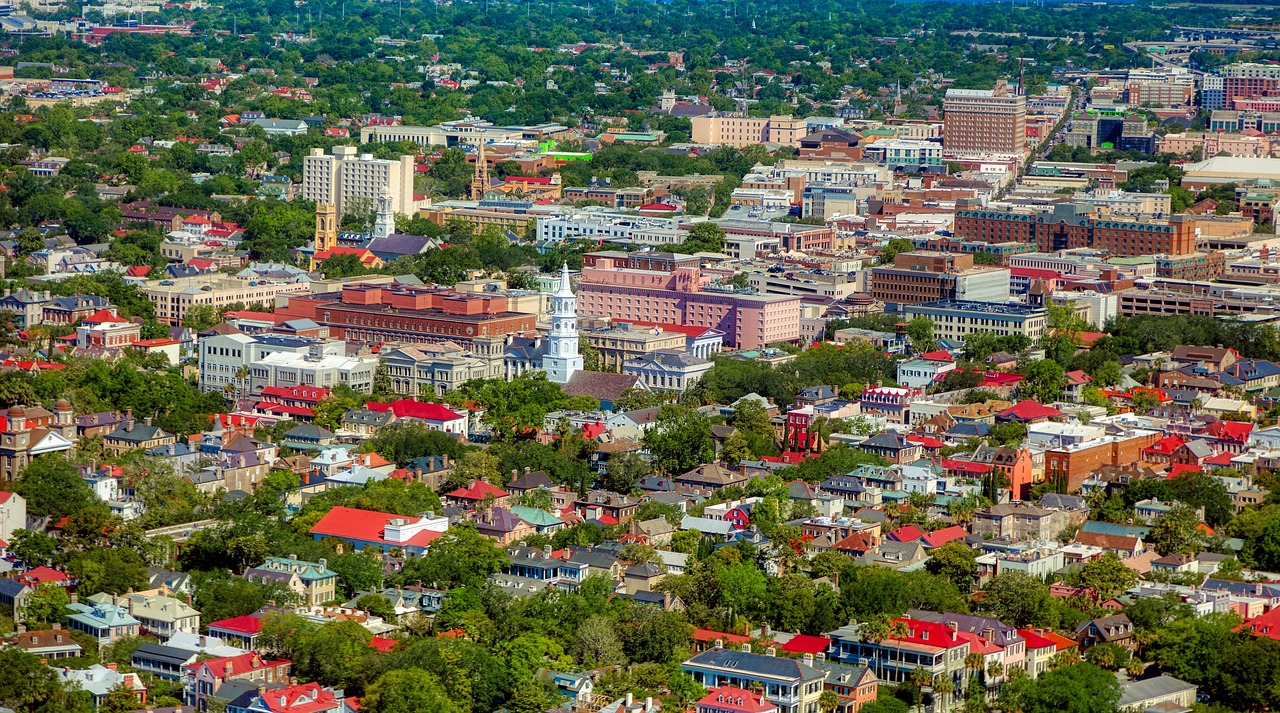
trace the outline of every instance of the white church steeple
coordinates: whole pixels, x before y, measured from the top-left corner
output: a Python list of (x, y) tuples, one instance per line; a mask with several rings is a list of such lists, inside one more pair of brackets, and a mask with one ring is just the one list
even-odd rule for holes
[(370, 238), (375, 239), (388, 237), (395, 233), (395, 216), (391, 197), (384, 188), (377, 200), (377, 211), (375, 223)]
[(576, 298), (571, 287), (568, 267), (566, 262), (562, 267), (560, 285), (552, 297), (551, 323), (547, 351), (543, 358), (542, 366), (550, 381), (561, 384), (568, 383), (575, 372), (583, 369), (583, 358), (579, 353), (579, 337), (576, 321)]

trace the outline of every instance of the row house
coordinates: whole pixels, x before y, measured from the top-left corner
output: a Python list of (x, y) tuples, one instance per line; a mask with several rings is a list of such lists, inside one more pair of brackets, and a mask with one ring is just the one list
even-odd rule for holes
[(900, 617), (893, 623), (905, 626), (906, 634), (902, 636), (890, 636), (877, 642), (863, 637), (860, 625), (855, 624), (839, 628), (830, 633), (831, 643), (827, 658), (848, 664), (869, 666), (881, 681), (898, 683), (910, 681), (914, 670), (922, 669), (929, 673), (932, 681), (950, 679), (957, 698), (961, 699), (969, 681), (964, 661), (971, 651), (971, 642), (944, 624)]

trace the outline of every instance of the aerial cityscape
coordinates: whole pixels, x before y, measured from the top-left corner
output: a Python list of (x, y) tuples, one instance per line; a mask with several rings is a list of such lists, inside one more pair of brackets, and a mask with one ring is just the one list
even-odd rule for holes
[(1263, 713), (1280, 707), (1280, 4), (1211, 2), (905, 2), (758, 0), (260, 0), (0, 0), (0, 713)]

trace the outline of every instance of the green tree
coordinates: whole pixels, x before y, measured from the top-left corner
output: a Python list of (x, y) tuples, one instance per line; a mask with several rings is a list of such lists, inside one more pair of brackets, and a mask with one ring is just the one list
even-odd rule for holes
[(1023, 679), (1005, 685), (1020, 688), (1021, 709), (1025, 713), (1113, 713), (1120, 696), (1120, 686), (1113, 674), (1089, 663), (1081, 663), (1050, 670), (1036, 679)]
[(1047, 585), (1024, 572), (1012, 571), (999, 574), (992, 578), (983, 589), (984, 595), (979, 607), (981, 611), (1020, 628), (1032, 626), (1046, 627), (1056, 625), (1056, 613), (1054, 601)]
[(977, 574), (976, 551), (960, 541), (951, 541), (934, 550), (925, 564), (926, 571), (934, 575), (942, 577), (950, 581), (962, 592), (969, 591)]
[(50, 583), (45, 583), (40, 585), (30, 594), (26, 604), (21, 613), (23, 619), (30, 625), (60, 623), (64, 622), (69, 611), (70, 597), (64, 587)]
[(684, 473), (701, 464), (715, 460), (715, 448), (709, 421), (695, 410), (682, 405), (668, 404), (663, 406), (653, 427), (643, 437), (644, 444), (653, 456), (654, 464), (662, 471), (668, 473)]
[(339, 583), (348, 598), (358, 592), (380, 588), (384, 578), (384, 565), (381, 557), (374, 553), (370, 547), (360, 550), (340, 555), (329, 562), (329, 568), (338, 575)]
[(446, 692), (438, 677), (418, 668), (409, 668), (386, 672), (369, 686), (361, 702), (361, 710), (370, 713), (420, 713), (424, 711), (434, 711), (440, 713), (466, 713), (467, 709)]
[(459, 586), (478, 585), (490, 575), (502, 569), (508, 560), (505, 551), (496, 546), (493, 541), (479, 534), (473, 524), (460, 523), (451, 527), (445, 535), (434, 541), (424, 556), (410, 560), (402, 569), (397, 580), (403, 584), (411, 584), (420, 581), (431, 586), (446, 589)]
[(1024, 380), (1018, 385), (1019, 393), (1023, 396), (1044, 403), (1051, 403), (1060, 399), (1062, 395), (1065, 382), (1063, 367), (1058, 363), (1048, 359), (1032, 362), (1024, 371)]
[(919, 316), (910, 320), (907, 324), (907, 333), (914, 353), (924, 353), (934, 351), (938, 348), (938, 342), (934, 335), (936, 325), (929, 317)]
[(1137, 572), (1124, 564), (1112, 553), (1108, 553), (1102, 557), (1087, 562), (1075, 573), (1074, 580), (1077, 585), (1090, 588), (1096, 592), (1099, 601), (1106, 601), (1135, 585), (1138, 580)]
[(15, 490), (26, 499), (28, 515), (56, 519), (78, 511), (87, 510), (105, 511), (106, 507), (96, 496), (88, 484), (80, 476), (75, 466), (54, 454), (33, 459), (22, 472), (21, 478)]
[(18, 529), (13, 534), (9, 549), (13, 555), (32, 565), (46, 565), (50, 563), (57, 552), (58, 544), (55, 538), (43, 532)]
[(33, 713), (91, 713), (94, 708), (88, 696), (81, 692), (70, 691), (60, 683), (55, 670), (42, 662), (38, 657), (26, 653), (15, 646), (0, 647), (0, 704), (18, 711)]
[(1194, 553), (1199, 549), (1201, 537), (1197, 526), (1201, 523), (1195, 512), (1185, 504), (1179, 503), (1160, 518), (1151, 529), (1151, 539), (1157, 552), (1163, 556), (1182, 552)]
[(183, 318), (182, 325), (196, 332), (202, 332), (212, 328), (223, 321), (223, 316), (218, 308), (212, 305), (197, 304), (189, 307)]

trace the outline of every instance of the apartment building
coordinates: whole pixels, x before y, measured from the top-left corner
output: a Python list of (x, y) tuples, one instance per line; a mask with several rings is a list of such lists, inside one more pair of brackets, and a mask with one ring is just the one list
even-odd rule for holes
[(1104, 466), (1126, 467), (1140, 462), (1143, 458), (1143, 451), (1160, 439), (1160, 432), (1141, 429), (1130, 429), (1119, 434), (1105, 436), (1095, 439), (1051, 449), (1045, 452), (1045, 475), (1047, 480), (1063, 483), (1068, 492), (1077, 492), (1083, 483)]
[(869, 273), (869, 293), (872, 298), (887, 304), (908, 305), (955, 299), (977, 301), (1008, 302), (1010, 287), (1010, 270), (1001, 267), (975, 266), (971, 254), (927, 251), (914, 251), (894, 255), (894, 265), (873, 267)]
[(335, 205), (339, 215), (355, 210), (371, 210), (384, 195), (390, 199), (393, 213), (406, 215), (411, 214), (414, 208), (413, 180), (415, 173), (413, 156), (403, 155), (397, 160), (375, 159), (372, 154), (359, 154), (354, 146), (335, 146), (327, 156), (321, 148), (313, 148), (303, 160), (302, 196), (306, 199), (321, 204)]
[(943, 110), (944, 117), (943, 145), (947, 151), (961, 153), (987, 153), (1020, 154), (1026, 149), (1026, 100), (1024, 96), (1013, 93), (1003, 81), (998, 81), (992, 90), (949, 89), (945, 96)]
[(1195, 216), (1180, 215), (1118, 219), (1101, 217), (1095, 207), (1077, 203), (1057, 204), (1052, 211), (1040, 213), (976, 209), (960, 206), (955, 215), (955, 233), (958, 238), (970, 241), (1033, 243), (1040, 252), (1053, 252), (1081, 248), (1104, 250), (1118, 256), (1159, 255), (1182, 255), (1196, 252)]
[(708, 688), (729, 687), (751, 690), (760, 689), (765, 699), (777, 706), (778, 713), (819, 713), (819, 699), (824, 689), (825, 673), (802, 661), (778, 656), (772, 647), (763, 654), (751, 652), (751, 644), (742, 644), (740, 652), (717, 646), (697, 654), (682, 664), (682, 670), (700, 684)]
[(902, 311), (906, 319), (922, 316), (927, 317), (934, 322), (934, 338), (962, 342), (966, 336), (973, 333), (988, 332), (1003, 336), (1018, 334), (1025, 336), (1035, 343), (1043, 336), (1048, 326), (1048, 311), (1043, 307), (1016, 303), (982, 302), (967, 300), (940, 300), (932, 302), (905, 306)]
[(691, 118), (692, 127), (691, 136), (694, 143), (731, 146), (739, 149), (758, 144), (776, 144), (799, 148), (801, 139), (809, 134), (806, 120), (790, 116), (752, 117), (735, 114), (718, 114)]
[(252, 305), (259, 304), (272, 305), (278, 295), (304, 294), (310, 291), (308, 282), (264, 280), (247, 281), (221, 275), (212, 274), (148, 282), (140, 290), (153, 302), (156, 320), (172, 326), (180, 325), (191, 306), (206, 305), (221, 309), (233, 304)]
[(1158, 139), (1156, 149), (1158, 153), (1171, 153), (1179, 155), (1187, 155), (1199, 149), (1203, 157), (1216, 156), (1223, 153), (1235, 157), (1250, 157), (1257, 158), (1273, 156), (1278, 148), (1274, 137), (1246, 135), (1235, 133), (1205, 132), (1187, 132), (1178, 134), (1168, 134)]
[(671, 323), (713, 328), (723, 332), (726, 344), (745, 349), (756, 349), (774, 342), (794, 342), (800, 338), (800, 298), (792, 296), (766, 296), (715, 286), (713, 276), (704, 274), (697, 257), (662, 252), (630, 253), (603, 251), (583, 255), (584, 267), (578, 287), (578, 313), (602, 316), (624, 321)]

